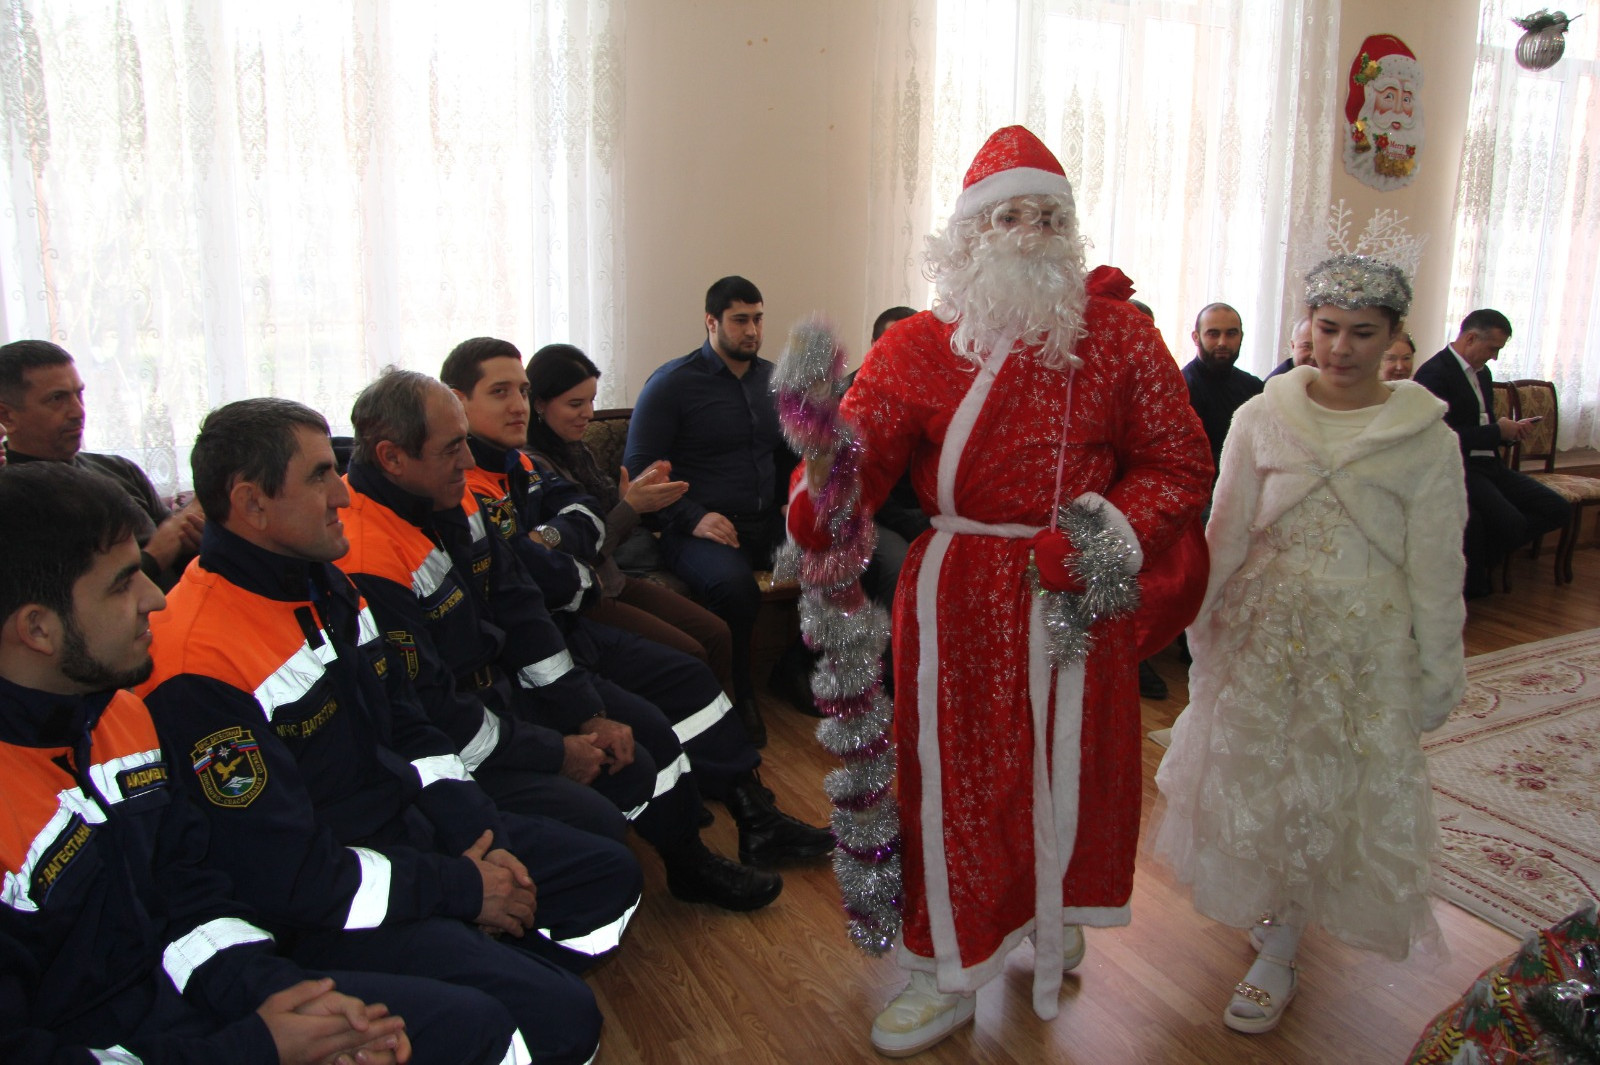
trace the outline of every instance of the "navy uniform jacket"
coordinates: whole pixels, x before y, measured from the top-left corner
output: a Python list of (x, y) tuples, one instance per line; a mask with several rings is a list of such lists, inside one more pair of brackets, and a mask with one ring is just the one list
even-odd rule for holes
[[(557, 733), (576, 733), (580, 724), (604, 713), (605, 707), (587, 672), (576, 665), (562, 631), (549, 614), (541, 590), (497, 535), (489, 535), (471, 492), (464, 493), (463, 505), (437, 512), (428, 500), (405, 491), (371, 467), (357, 461), (346, 476), (353, 498), (344, 518), (352, 550), (339, 562), (372, 604), (389, 641), (397, 646), (427, 706), (437, 716), (448, 713), (452, 720), (439, 723), (458, 742), (467, 743), (483, 718), (478, 692), (494, 692), (495, 707), (525, 726), (524, 706), (534, 705)], [(562, 744), (554, 734), (553, 771), (560, 768)]]
[[(468, 442), (478, 466), (467, 472), (468, 488), (490, 526), (496, 528), (541, 589), (547, 605), (555, 615), (576, 615), (588, 608), (601, 593), (596, 568), (606, 529), (599, 505), (584, 488), (562, 477), (548, 466), (519, 449), (505, 450), (471, 435)], [(554, 528), (561, 537), (559, 549), (551, 549), (529, 536), (541, 524)]]
[(213, 522), (207, 524), (200, 556), (169, 595), (167, 609), (152, 616), (156, 673), (142, 688), (179, 779), (212, 821), (212, 861), (231, 872), (240, 893), (269, 923), (304, 929), (362, 929), (431, 916), (472, 920), (482, 908), (482, 880), (473, 862), (461, 856), (487, 828), (505, 840), (498, 812), (469, 776), (449, 739), (431, 725), (392, 662), (375, 621), (349, 580), (332, 565), (299, 561), (258, 548)]
[[(0, 894), (0, 1059), (12, 1065), (34, 1062), (136, 1060), (132, 1057), (92, 1056), (91, 1047), (107, 1056), (115, 1046), (145, 1062), (213, 1063), (223, 1061), (276, 1065), (278, 1055), (266, 1026), (253, 1011), (269, 996), (307, 977), (298, 967), (274, 954), (270, 935), (244, 918), (225, 876), (197, 863), (206, 853), (206, 822), (171, 786), (169, 765), (143, 702), (128, 692), (61, 697), (0, 681), (0, 793), (6, 813), (0, 832), (4, 887)], [(166, 981), (196, 1010), (218, 1021), (211, 1036), (125, 1038), (165, 992)]]

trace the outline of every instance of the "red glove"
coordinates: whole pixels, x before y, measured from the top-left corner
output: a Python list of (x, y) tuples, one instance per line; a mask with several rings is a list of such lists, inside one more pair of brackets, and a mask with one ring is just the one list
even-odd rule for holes
[(1030, 538), (1034, 563), (1042, 586), (1049, 591), (1083, 594), (1085, 588), (1072, 569), (1071, 564), (1078, 552), (1064, 532), (1046, 528)]

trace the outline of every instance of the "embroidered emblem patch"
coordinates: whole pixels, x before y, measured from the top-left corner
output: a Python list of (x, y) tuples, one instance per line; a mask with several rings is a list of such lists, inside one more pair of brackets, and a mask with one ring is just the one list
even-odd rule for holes
[(502, 539), (508, 540), (514, 537), (518, 529), (518, 520), (514, 505), (510, 499), (504, 497), (493, 500), (484, 499), (480, 497), (481, 511), (487, 521), (495, 526)]
[(393, 630), (385, 633), (385, 641), (401, 655), (406, 669), (408, 679), (415, 680), (419, 672), (419, 658), (415, 638), (410, 632), (402, 630)]
[(192, 751), (193, 765), (206, 798), (214, 804), (226, 807), (246, 807), (261, 794), (267, 782), (267, 770), (257, 742), (249, 730), (233, 727), (213, 734), (201, 740)]

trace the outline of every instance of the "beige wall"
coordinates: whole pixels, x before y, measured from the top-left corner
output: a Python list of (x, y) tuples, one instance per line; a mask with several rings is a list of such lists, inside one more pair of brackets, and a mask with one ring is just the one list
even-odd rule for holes
[[(1342, 76), (1346, 76), (1365, 36), (1388, 33), (1401, 38), (1417, 56), (1425, 80), (1421, 92), (1426, 138), (1416, 179), (1405, 188), (1389, 192), (1374, 191), (1346, 173), (1341, 159), (1335, 161), (1331, 193), (1334, 202), (1342, 197), (1353, 215), (1353, 229), (1358, 232), (1376, 210), (1385, 207), (1408, 217), (1407, 230), (1429, 237), (1415, 283), (1415, 301), (1407, 324), (1424, 358), (1438, 350), (1455, 332), (1446, 320), (1454, 199), (1474, 63), (1479, 12), (1473, 0), (1411, 0), (1405, 4), (1387, 0), (1344, 0), (1341, 12), (1340, 59)], [(1343, 87), (1341, 91), (1339, 122), (1343, 129)]]
[(804, 314), (822, 310), (834, 320), (847, 347), (858, 357), (866, 338), (864, 297), (866, 198), (876, 5), (858, 0), (629, 0), (626, 14), (624, 163), (626, 195), (627, 403), (658, 364), (691, 350), (704, 340), (703, 304), (706, 287), (722, 275), (743, 274), (762, 288), (767, 316), (764, 355), (777, 357), (791, 325)]
[[(793, 321), (814, 309), (831, 315), (853, 357), (859, 359), (874, 308), (865, 308), (862, 291), (866, 254), (866, 203), (877, 4), (856, 0), (627, 0), (625, 53), (626, 287), (628, 321), (621, 373), (629, 404), (654, 367), (695, 347), (703, 338), (701, 307), (706, 286), (723, 274), (742, 273), (763, 289), (768, 315), (765, 353), (776, 356)], [(1473, 60), (1478, 11), (1471, 0), (1344, 0), (1341, 19), (1340, 63), (1345, 71), (1365, 35), (1392, 32), (1413, 47), (1425, 72), (1426, 147), (1417, 180), (1403, 190), (1381, 194), (1351, 179), (1336, 160), (1331, 194), (1351, 207), (1358, 229), (1378, 206), (1409, 216), (1411, 232), (1429, 234), (1410, 325), (1424, 354), (1443, 343), (1452, 208)]]

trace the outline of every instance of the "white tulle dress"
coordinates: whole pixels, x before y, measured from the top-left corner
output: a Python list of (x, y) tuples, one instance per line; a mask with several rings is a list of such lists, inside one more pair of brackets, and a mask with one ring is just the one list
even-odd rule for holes
[(1312, 921), (1350, 944), (1403, 958), (1413, 941), (1437, 935), (1428, 901), (1429, 857), (1437, 837), (1419, 733), (1441, 722), (1462, 693), (1460, 532), (1466, 513), (1456, 438), (1438, 421), (1439, 406), (1416, 394), (1408, 383), (1380, 407), (1336, 413), (1312, 405), (1304, 391), (1314, 369), (1274, 377), (1266, 393), (1238, 412), (1225, 449), (1208, 537), (1214, 564), (1205, 605), (1190, 632), (1192, 701), (1179, 718), (1156, 780), (1167, 802), (1155, 849), (1192, 888), (1198, 911), (1238, 928), (1297, 903)]

